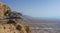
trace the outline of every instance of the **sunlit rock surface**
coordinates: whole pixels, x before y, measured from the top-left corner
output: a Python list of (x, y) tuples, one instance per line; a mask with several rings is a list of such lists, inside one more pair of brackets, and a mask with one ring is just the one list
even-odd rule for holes
[(30, 31), (32, 31), (28, 25), (25, 25), (21, 23), (22, 21), (22, 17), (19, 16), (22, 16), (20, 13), (14, 12), (11, 11), (10, 7), (9, 7), (6, 5), (2, 3), (0, 3), (0, 33), (33, 33)]

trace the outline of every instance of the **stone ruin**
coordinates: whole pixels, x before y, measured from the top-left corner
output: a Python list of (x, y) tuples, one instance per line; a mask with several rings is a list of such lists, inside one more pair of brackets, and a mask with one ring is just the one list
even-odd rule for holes
[[(26, 25), (19, 23), (22, 21), (18, 22), (15, 18), (15, 20), (10, 20), (6, 21), (8, 20), (4, 21), (3, 21), (5, 18), (5, 16), (9, 16), (11, 18), (12, 17), (10, 12), (11, 12), (10, 6), (9, 8), (7, 5), (6, 5), (0, 2), (0, 33), (32, 33), (30, 27)], [(2, 18), (2, 22), (1, 20)], [(9, 19), (9, 18), (8, 17), (8, 19)]]

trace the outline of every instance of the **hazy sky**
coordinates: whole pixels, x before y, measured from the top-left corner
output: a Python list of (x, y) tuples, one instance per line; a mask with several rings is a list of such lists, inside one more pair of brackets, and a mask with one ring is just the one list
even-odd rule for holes
[(28, 15), (34, 17), (42, 17), (55, 18), (60, 18), (60, 0), (0, 0), (0, 2), (4, 2), (2, 3), (6, 4), (12, 8), (12, 10), (16, 11), (21, 12), (26, 15)]

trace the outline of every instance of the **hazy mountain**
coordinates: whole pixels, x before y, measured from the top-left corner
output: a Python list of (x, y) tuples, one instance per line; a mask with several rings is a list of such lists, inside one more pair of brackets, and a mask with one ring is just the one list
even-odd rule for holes
[(60, 23), (60, 19), (52, 18), (37, 18), (25, 15), (22, 16), (33, 23)]

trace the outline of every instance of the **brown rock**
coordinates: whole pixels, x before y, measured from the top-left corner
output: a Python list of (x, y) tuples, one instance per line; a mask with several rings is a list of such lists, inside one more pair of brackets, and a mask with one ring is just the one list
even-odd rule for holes
[(0, 18), (2, 18), (7, 14), (10, 12), (11, 12), (11, 10), (8, 6), (3, 4), (3, 3), (0, 2)]
[[(29, 26), (24, 25), (20, 23), (15, 20), (16, 21), (12, 20), (8, 20), (10, 21), (3, 23), (4, 22), (0, 22), (0, 33), (31, 33), (31, 31), (29, 27)], [(1, 3), (0, 4), (0, 18), (4, 18), (4, 17), (7, 13), (8, 15), (10, 11), (11, 13), (11, 9), (7, 6)]]
[(0, 18), (3, 18), (4, 16), (3, 8), (3, 4), (1, 2), (0, 5)]
[(0, 23), (0, 33), (31, 33), (31, 31), (29, 27), (29, 26), (24, 25), (19, 23), (14, 24), (10, 23), (11, 24), (4, 23)]

